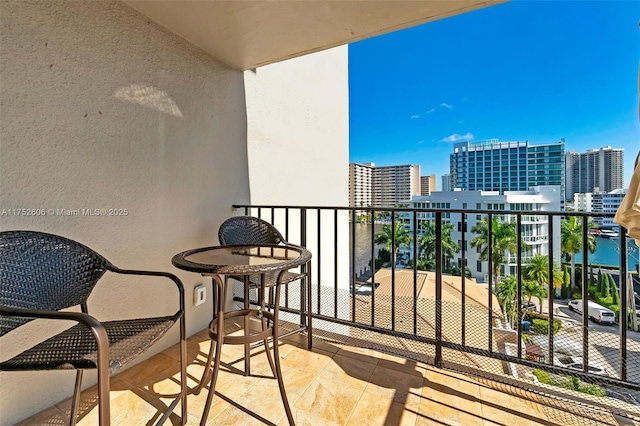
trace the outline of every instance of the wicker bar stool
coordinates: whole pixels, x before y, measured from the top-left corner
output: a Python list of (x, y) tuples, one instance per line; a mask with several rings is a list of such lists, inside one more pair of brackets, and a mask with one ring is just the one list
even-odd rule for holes
[[(251, 216), (235, 216), (226, 220), (221, 225), (218, 233), (220, 244), (224, 246), (231, 245), (260, 244), (293, 245), (286, 241), (278, 229), (265, 220)], [(302, 331), (306, 331), (308, 349), (312, 349), (312, 331), (311, 324), (312, 320), (311, 309), (311, 267), (309, 263), (301, 273), (286, 271), (282, 277), (282, 284), (286, 286), (296, 281), (301, 280), (300, 297), (300, 327), (279, 335), (283, 337)], [(261, 302), (265, 296), (261, 291), (261, 274), (256, 274), (249, 276), (230, 276), (236, 280), (242, 282), (248, 281), (249, 285), (244, 285), (243, 304), (243, 309), (248, 309), (250, 305), (260, 306)], [(277, 273), (269, 273), (265, 275), (266, 281), (265, 286), (269, 291), (267, 307), (272, 308), (276, 302), (274, 298), (275, 294), (271, 290), (275, 286), (278, 275)], [(256, 300), (251, 300), (249, 291), (256, 288), (258, 295)]]

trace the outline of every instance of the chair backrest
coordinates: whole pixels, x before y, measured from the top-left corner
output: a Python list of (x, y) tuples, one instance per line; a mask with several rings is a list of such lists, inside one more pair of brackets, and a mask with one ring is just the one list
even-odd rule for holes
[[(0, 304), (6, 307), (55, 311), (85, 303), (97, 281), (111, 265), (106, 259), (87, 247), (72, 240), (55, 235), (32, 231), (0, 231)], [(32, 319), (1, 316), (0, 321), (0, 336), (30, 321)]]
[(248, 216), (236, 216), (228, 219), (219, 227), (219, 240), (221, 245), (263, 244), (278, 244), (286, 242), (284, 238), (276, 228), (268, 222), (256, 217)]

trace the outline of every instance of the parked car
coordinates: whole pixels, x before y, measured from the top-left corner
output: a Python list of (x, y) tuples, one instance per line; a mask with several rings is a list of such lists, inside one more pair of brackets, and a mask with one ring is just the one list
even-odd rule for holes
[[(554, 354), (560, 356), (564, 355), (571, 356), (580, 356), (582, 353), (582, 345), (576, 342), (569, 337), (568, 336), (556, 335), (553, 341)], [(549, 343), (549, 337), (546, 335), (532, 335), (530, 338), (531, 343), (538, 345), (544, 352), (546, 354), (548, 353)]]
[[(554, 357), (554, 365), (568, 368), (572, 369), (583, 372), (583, 358), (579, 357), (571, 356), (561, 356), (557, 357)], [(595, 362), (591, 361), (588, 364), (587, 369), (589, 373), (596, 374), (604, 376), (608, 376), (608, 374), (603, 366)]]
[[(603, 324), (601, 323), (613, 324), (615, 321), (615, 316), (614, 312), (609, 309), (602, 306), (592, 301), (588, 301), (588, 315), (591, 320)], [(582, 313), (583, 311), (583, 301), (579, 299), (568, 301), (568, 306), (570, 310), (575, 312)]]
[(537, 306), (532, 302), (523, 302), (521, 305), (521, 310), (526, 310), (535, 311), (537, 310)]

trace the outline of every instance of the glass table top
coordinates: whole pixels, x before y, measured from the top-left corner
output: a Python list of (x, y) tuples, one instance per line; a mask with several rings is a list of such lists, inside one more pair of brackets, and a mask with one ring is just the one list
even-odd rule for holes
[(308, 261), (312, 254), (302, 247), (287, 245), (270, 245), (260, 246), (252, 245), (250, 246), (218, 246), (195, 249), (177, 254), (172, 260), (173, 265), (179, 268), (195, 272), (223, 274), (235, 274), (269, 272), (296, 267)]

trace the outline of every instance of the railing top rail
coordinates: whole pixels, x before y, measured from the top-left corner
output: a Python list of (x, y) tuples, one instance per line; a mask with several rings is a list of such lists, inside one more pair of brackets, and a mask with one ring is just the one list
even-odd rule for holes
[(359, 207), (337, 206), (311, 206), (289, 205), (255, 205), (235, 204), (231, 206), (235, 209), (245, 208), (284, 209), (340, 210), (349, 211), (374, 211), (379, 212), (384, 211), (405, 212), (409, 213), (414, 212), (436, 212), (455, 213), (478, 214), (511, 215), (558, 216), (595, 217), (614, 217), (616, 213), (596, 212), (564, 211), (546, 211), (524, 210), (502, 210), (468, 209), (419, 208), (397, 207)]

